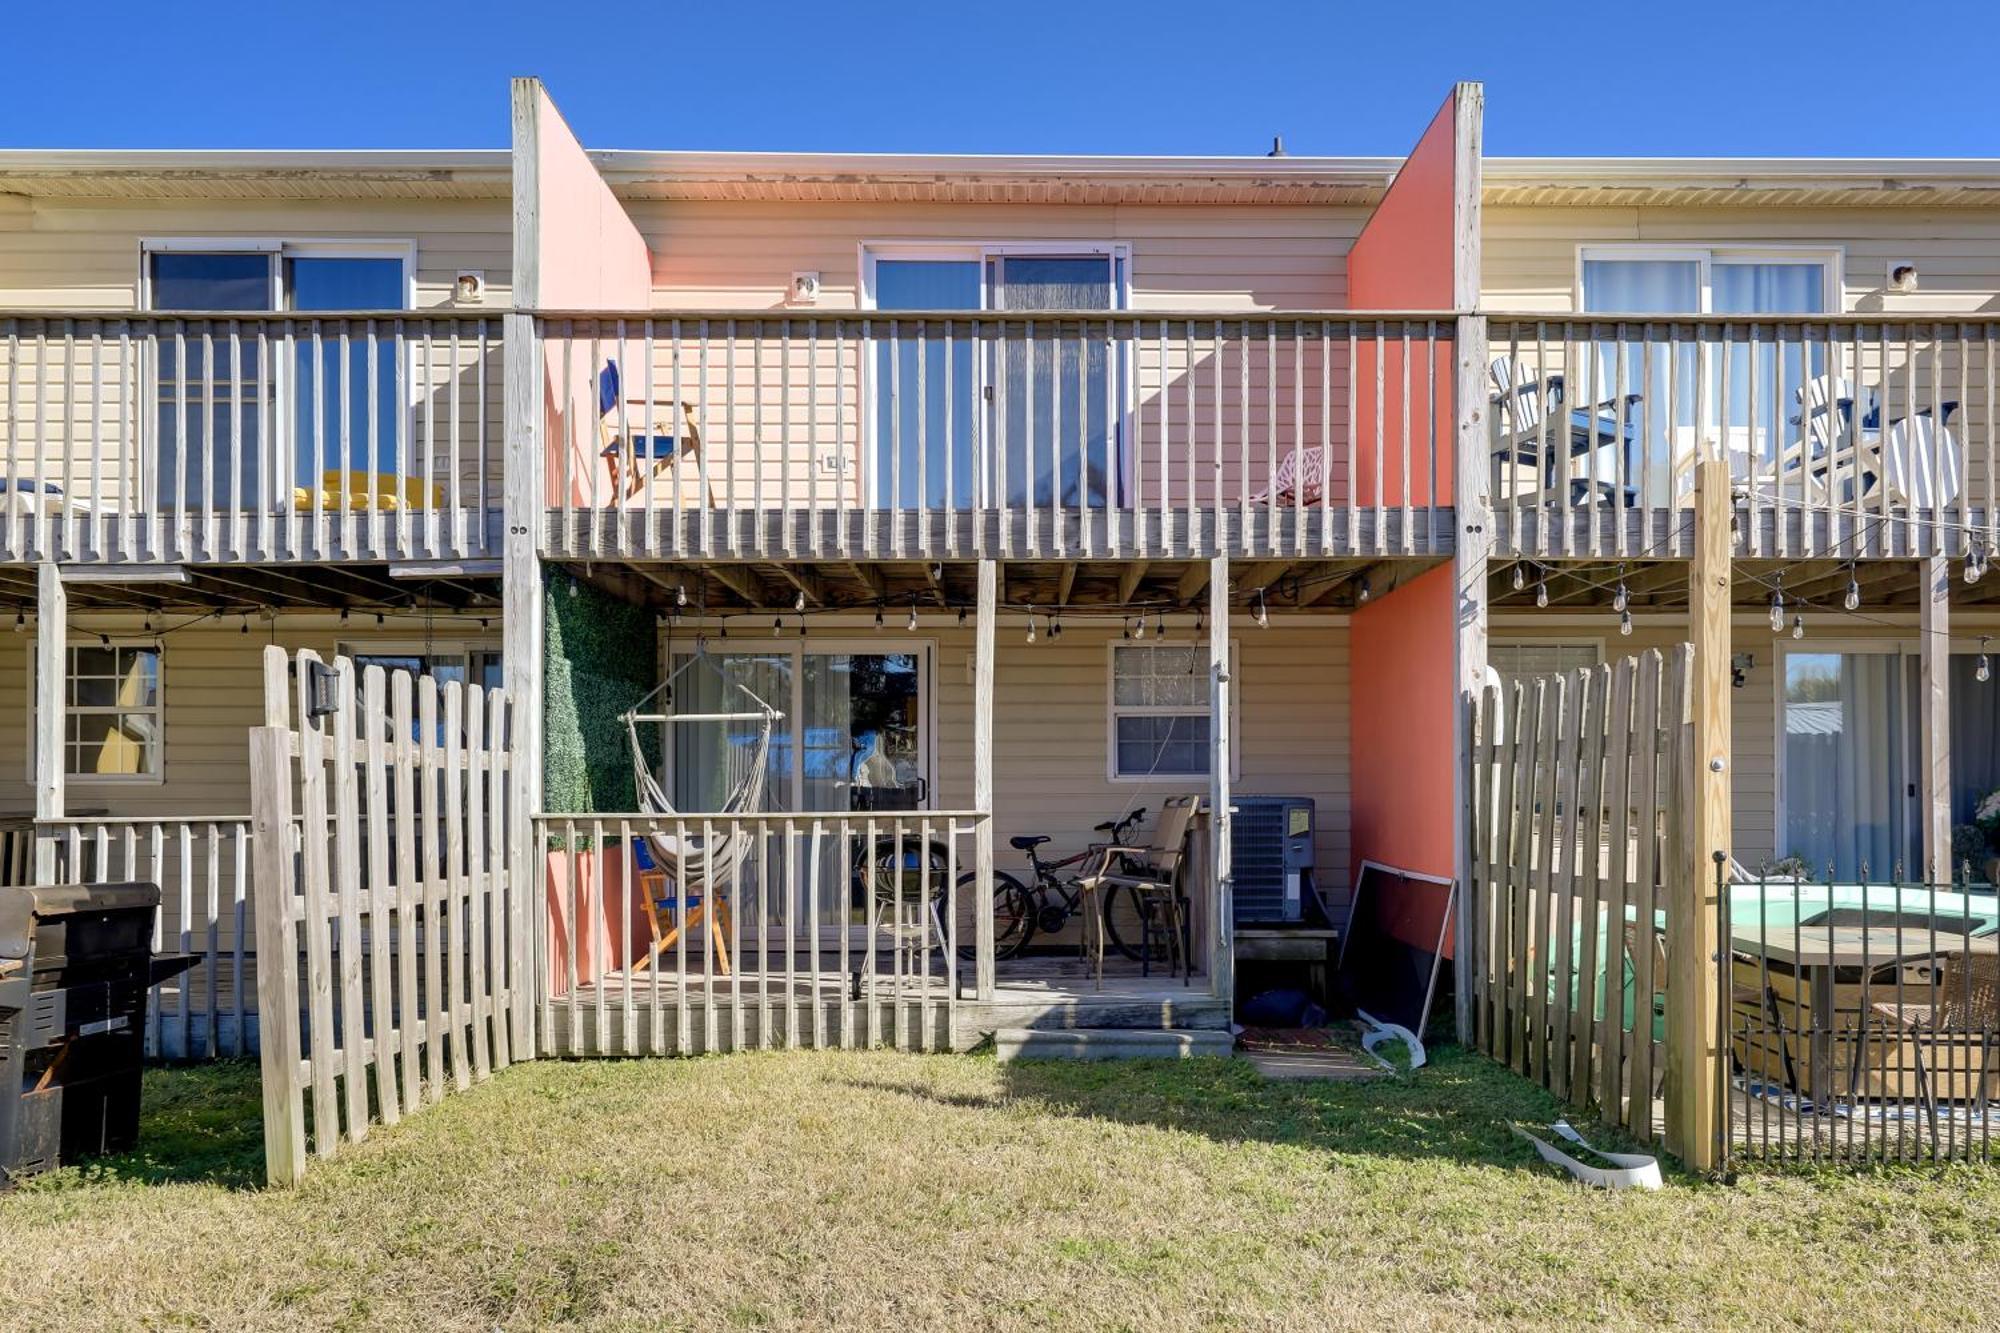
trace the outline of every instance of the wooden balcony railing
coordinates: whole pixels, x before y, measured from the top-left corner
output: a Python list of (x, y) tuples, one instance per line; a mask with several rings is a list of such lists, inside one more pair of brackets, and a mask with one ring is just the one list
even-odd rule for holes
[(1740, 550), (1747, 555), (1784, 558), (1963, 554), (2000, 536), (2000, 437), (1994, 409), (2000, 323), (1954, 315), (1853, 315), (1800, 317), (1599, 315), (1568, 317), (1494, 315), (1489, 318), (1491, 437), (1489, 454), (1498, 545), (1520, 553), (1625, 557), (1686, 554), (1691, 531), (1678, 512), (1691, 507), (1693, 465), (1703, 451), (1728, 459), (1738, 489)]
[(1053, 558), (1210, 555), (1431, 554), (1448, 550), (1454, 434), (1451, 318), (1442, 315), (885, 312), (774, 315), (723, 313), (545, 316), (539, 320), (547, 377), (547, 550), (572, 559), (623, 554), (882, 558), (981, 555)]
[(497, 534), (503, 418), (500, 319), (448, 311), (321, 314), (0, 314), (0, 394), (4, 394), (4, 433), (0, 445), (0, 559), (133, 562), (447, 558), (485, 552)]

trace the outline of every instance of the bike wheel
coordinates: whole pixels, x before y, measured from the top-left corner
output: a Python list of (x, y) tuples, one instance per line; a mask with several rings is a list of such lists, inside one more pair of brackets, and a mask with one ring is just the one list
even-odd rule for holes
[[(993, 921), (996, 960), (1013, 958), (1025, 948), (1036, 929), (1034, 897), (1018, 879), (1005, 872), (995, 872)], [(958, 880), (955, 912), (959, 957), (969, 961), (976, 960), (977, 928), (977, 871), (968, 871)]]
[(1173, 944), (1168, 937), (1168, 921), (1162, 904), (1156, 899), (1125, 885), (1110, 885), (1103, 890), (1102, 901), (1108, 947), (1121, 957), (1133, 961), (1141, 961), (1148, 931), (1152, 932), (1150, 966), (1170, 967)]

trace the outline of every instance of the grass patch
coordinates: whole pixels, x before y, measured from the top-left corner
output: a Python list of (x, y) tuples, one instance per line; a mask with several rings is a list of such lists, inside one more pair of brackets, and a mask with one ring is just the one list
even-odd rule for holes
[(1417, 1075), (1352, 1084), (1266, 1083), (1239, 1061), (1000, 1065), (986, 1058), (827, 1053), (521, 1066), (311, 1169), (300, 1190), (263, 1191), (255, 1067), (227, 1066), (150, 1073), (143, 1151), (54, 1174), (0, 1199), (0, 1306), (23, 1326), (82, 1327), (670, 1328), (1319, 1329), (1491, 1325), (1992, 1326), (2000, 1316), (2000, 1172), (1756, 1175), (1731, 1188), (1679, 1178), (1657, 1195), (1588, 1192), (1540, 1164), (1506, 1124), (1554, 1115), (1542, 1093), (1488, 1062), (1448, 1049)]

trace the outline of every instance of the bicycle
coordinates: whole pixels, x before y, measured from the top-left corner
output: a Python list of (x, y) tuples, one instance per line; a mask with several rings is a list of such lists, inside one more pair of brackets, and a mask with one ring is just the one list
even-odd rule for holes
[[(994, 871), (994, 923), (996, 959), (1010, 959), (1022, 953), (1037, 933), (1056, 934), (1073, 918), (1085, 915), (1085, 892), (1079, 885), (1079, 875), (1061, 873), (1097, 859), (1103, 845), (1131, 844), (1133, 831), (1148, 813), (1142, 806), (1121, 818), (1096, 824), (1093, 831), (1104, 835), (1103, 841), (1056, 861), (1043, 860), (1039, 849), (1052, 839), (1046, 835), (1023, 835), (1009, 838), (1010, 845), (1026, 854), (1033, 879), (1032, 887), (1006, 871)], [(1146, 899), (1126, 885), (1111, 885), (1099, 891), (1107, 941), (1120, 956), (1135, 961), (1142, 959), (1147, 932), (1153, 928), (1152, 913)], [(976, 925), (975, 870), (959, 880), (960, 939)], [(1121, 853), (1121, 870), (1134, 870)]]

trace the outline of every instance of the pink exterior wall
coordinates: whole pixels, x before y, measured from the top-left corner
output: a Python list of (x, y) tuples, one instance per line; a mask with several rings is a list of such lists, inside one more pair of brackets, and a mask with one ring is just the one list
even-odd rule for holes
[[(536, 309), (555, 311), (644, 311), (652, 305), (651, 257), (646, 243), (546, 93), (536, 86), (533, 149), (536, 176), (534, 276), (529, 290)], [(597, 376), (602, 367), (585, 341), (573, 345), (551, 339), (545, 354), (549, 474), (546, 492), (552, 500), (583, 504), (606, 466), (599, 457)]]
[[(1445, 311), (1453, 307), (1455, 271), (1454, 219), (1457, 93), (1447, 100), (1407, 159), (1347, 255), (1348, 299), (1354, 311)], [(1436, 459), (1435, 468), (1413, 464), (1407, 482), (1402, 468), (1404, 355), (1398, 327), (1390, 327), (1380, 352), (1369, 340), (1356, 347), (1356, 421), (1372, 429), (1376, 411), (1377, 361), (1382, 373), (1383, 462), (1378, 470), (1372, 449), (1362, 449), (1356, 461), (1355, 495), (1361, 504), (1410, 505), (1450, 504), (1452, 499), (1455, 426), (1453, 354), (1448, 340), (1435, 345), (1432, 367), (1414, 366), (1410, 379), (1409, 436), (1412, 459)]]
[[(1454, 819), (1454, 570), (1446, 563), (1358, 609), (1350, 622), (1351, 847), (1354, 864), (1368, 858), (1398, 868), (1450, 878), (1455, 874)], [(1411, 943), (1434, 948), (1441, 920), (1411, 918)]]

